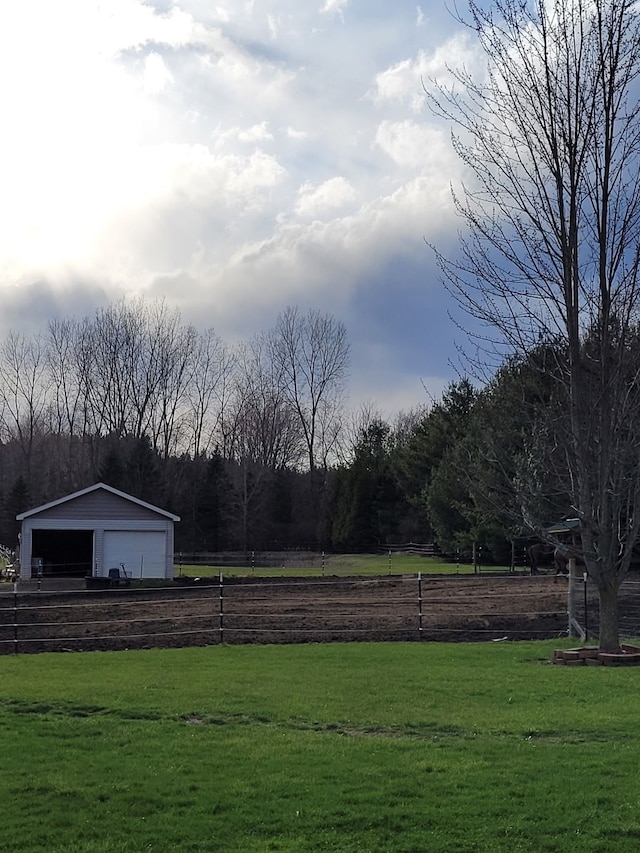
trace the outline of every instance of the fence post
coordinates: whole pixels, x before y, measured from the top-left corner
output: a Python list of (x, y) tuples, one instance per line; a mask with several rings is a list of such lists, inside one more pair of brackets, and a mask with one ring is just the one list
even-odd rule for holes
[(223, 588), (223, 575), (220, 571), (219, 582), (219, 627), (220, 643), (223, 644), (224, 640), (224, 611)]
[(568, 637), (575, 637), (576, 633), (574, 628), (574, 624), (576, 613), (575, 590), (575, 560), (571, 557), (568, 561), (568, 568), (569, 572), (568, 581)]
[(583, 642), (585, 639), (585, 630), (580, 624), (577, 618), (577, 588), (578, 578), (576, 570), (576, 562), (575, 557), (570, 557), (568, 563), (569, 573), (568, 584), (569, 582), (568, 599), (568, 637), (579, 637)]
[(419, 627), (419, 638), (421, 641), (423, 634), (423, 622), (422, 599), (422, 576), (421, 572), (418, 572), (418, 605)]
[(13, 614), (14, 630), (14, 654), (18, 654), (18, 591), (17, 593), (18, 584), (14, 581), (14, 590), (13, 594), (14, 600)]
[(588, 573), (583, 571), (584, 597), (584, 623), (585, 641), (589, 639), (588, 628), (588, 590), (587, 586), (588, 580)]

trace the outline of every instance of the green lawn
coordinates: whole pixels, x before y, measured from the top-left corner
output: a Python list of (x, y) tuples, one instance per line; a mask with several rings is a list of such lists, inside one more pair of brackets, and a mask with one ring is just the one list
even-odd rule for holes
[(141, 851), (214, 851), (218, 853), (448, 853), (519, 851), (636, 851), (640, 845), (639, 735), (637, 719), (638, 669), (553, 667), (549, 662), (554, 642), (475, 644), (339, 644), (284, 646), (236, 646), (160, 651), (0, 657), (0, 735), (2, 742), (0, 851), (46, 851), (50, 853), (137, 853)]
[[(174, 575), (207, 576), (221, 573), (232, 576), (317, 576), (322, 574), (336, 576), (403, 574), (465, 574), (474, 573), (473, 565), (466, 563), (445, 562), (437, 559), (408, 554), (377, 555), (361, 554), (326, 555), (324, 559), (319, 555), (312, 557), (305, 555), (296, 558), (296, 552), (292, 552), (285, 557), (282, 565), (266, 568), (248, 566), (241, 567), (217, 566), (175, 565)], [(484, 566), (480, 571), (508, 571), (508, 567)]]

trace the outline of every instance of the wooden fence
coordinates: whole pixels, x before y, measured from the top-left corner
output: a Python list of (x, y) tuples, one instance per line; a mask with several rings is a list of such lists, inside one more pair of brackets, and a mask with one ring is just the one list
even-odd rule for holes
[(465, 576), (456, 577), (409, 575), (348, 578), (216, 578), (209, 581), (152, 588), (132, 586), (102, 590), (33, 588), (24, 592), (17, 583), (0, 585), (0, 654), (51, 651), (108, 650), (238, 643), (288, 643), (342, 641), (383, 641), (496, 640), (556, 637), (567, 633), (567, 585), (554, 583), (549, 578)]

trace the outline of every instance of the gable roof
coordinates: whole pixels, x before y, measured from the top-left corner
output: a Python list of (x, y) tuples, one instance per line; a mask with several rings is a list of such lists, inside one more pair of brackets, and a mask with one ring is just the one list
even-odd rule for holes
[(49, 509), (59, 506), (93, 492), (100, 490), (105, 491), (174, 521), (180, 521), (180, 517), (160, 508), (117, 489), (104, 483), (100, 482), (51, 502), (45, 504), (24, 512), (17, 515), (16, 519), (20, 521)]
[(581, 522), (579, 518), (568, 518), (560, 521), (546, 528), (545, 532), (549, 534), (554, 535), (576, 531), (580, 530)]

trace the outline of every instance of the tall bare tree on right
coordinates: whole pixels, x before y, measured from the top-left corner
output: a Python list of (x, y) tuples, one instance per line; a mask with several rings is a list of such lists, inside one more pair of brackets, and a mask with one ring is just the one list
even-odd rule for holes
[[(454, 199), (466, 225), (457, 258), (438, 256), (447, 284), (465, 310), (484, 324), (483, 341), (507, 352), (525, 353), (544, 343), (551, 343), (559, 358), (548, 374), (554, 379), (558, 417), (547, 419), (556, 470), (566, 485), (576, 515), (580, 517), (582, 544), (588, 570), (600, 593), (600, 650), (619, 650), (618, 593), (640, 534), (640, 347), (638, 342), (640, 235), (640, 13), (634, 0), (493, 0), (489, 3), (470, 1), (466, 21), (484, 57), (486, 72), (482, 77), (454, 69), (452, 85), (424, 84), (434, 111), (454, 124), (453, 144), (472, 177)], [(544, 520), (527, 517), (534, 529)]]

